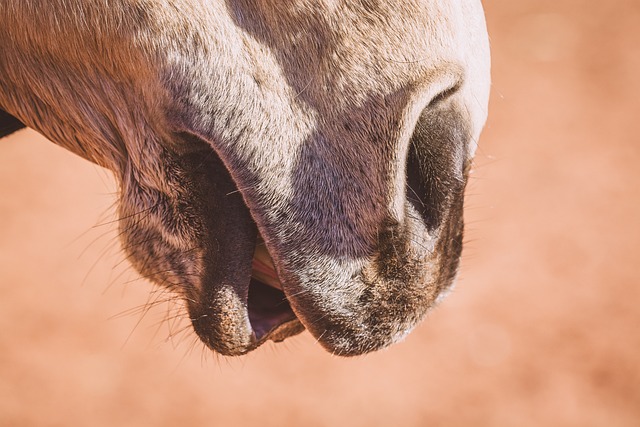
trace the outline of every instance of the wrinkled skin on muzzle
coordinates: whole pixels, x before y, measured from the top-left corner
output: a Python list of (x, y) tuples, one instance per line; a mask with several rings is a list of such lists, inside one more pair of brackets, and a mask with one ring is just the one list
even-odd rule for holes
[[(276, 2), (242, 0), (216, 3), (181, 0), (170, 6), (134, 7), (135, 2), (122, 2), (118, 9), (119, 33), (103, 27), (102, 38), (117, 44), (108, 60), (96, 52), (105, 40), (89, 40), (82, 22), (94, 22), (91, 7), (77, 6), (81, 18), (57, 17), (70, 23), (63, 37), (85, 42), (84, 53), (60, 55), (54, 45), (49, 53), (58, 60), (54, 71), (37, 60), (43, 49), (33, 39), (12, 34), (20, 21), (30, 20), (60, 37), (47, 19), (16, 3), (17, 13), (2, 17), (10, 30), (0, 30), (0, 41), (14, 48), (0, 68), (9, 77), (0, 82), (0, 107), (79, 155), (113, 170), (122, 187), (119, 209), (124, 247), (133, 265), (146, 277), (183, 295), (194, 329), (206, 345), (223, 354), (244, 354), (269, 339), (278, 341), (307, 329), (325, 349), (340, 355), (355, 355), (377, 350), (401, 339), (418, 323), (455, 279), (462, 247), (464, 191), (471, 162), (486, 115), (489, 86), (489, 51), (482, 9), (477, 1), (351, 2), (330, 5), (292, 1)], [(266, 271), (274, 279), (270, 287), (256, 280), (254, 251), (263, 244), (271, 259)], [(29, 76), (45, 71), (58, 78), (34, 88)], [(95, 25), (104, 25), (96, 13)]]

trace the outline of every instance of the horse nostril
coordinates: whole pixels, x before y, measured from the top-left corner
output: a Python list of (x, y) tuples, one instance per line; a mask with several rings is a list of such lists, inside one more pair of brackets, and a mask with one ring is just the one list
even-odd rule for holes
[(419, 118), (410, 142), (407, 159), (406, 180), (406, 198), (420, 214), (427, 228), (431, 232), (439, 228), (444, 219), (449, 215), (448, 210), (455, 201), (462, 196), (466, 181), (465, 168), (468, 162), (468, 148), (470, 136), (464, 117), (456, 108), (452, 102), (448, 109), (426, 109)]
[(413, 144), (410, 150), (407, 168), (406, 195), (407, 200), (419, 214), (429, 232), (436, 230), (441, 222), (442, 217), (441, 204), (447, 196), (438, 190), (437, 186), (432, 181), (438, 179), (433, 174), (425, 160), (421, 160)]

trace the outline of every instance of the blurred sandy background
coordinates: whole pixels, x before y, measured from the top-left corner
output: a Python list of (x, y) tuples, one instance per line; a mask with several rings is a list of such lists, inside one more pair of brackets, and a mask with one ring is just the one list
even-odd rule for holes
[(457, 290), (404, 342), (380, 353), (348, 360), (328, 356), (307, 333), (280, 345), (267, 345), (244, 359), (231, 360), (212, 356), (176, 323), (161, 321), (175, 313), (175, 305), (158, 304), (142, 317), (145, 303), (168, 298), (132, 273), (118, 251), (112, 209), (114, 187), (109, 174), (46, 141), (31, 130), (0, 142), (0, 426), (9, 426), (495, 426), (640, 426), (640, 290), (637, 270), (640, 263), (640, 2), (619, 0), (606, 2), (498, 0), (485, 2), (493, 49), (494, 80), (490, 119), (482, 139), (467, 204), (468, 240)]

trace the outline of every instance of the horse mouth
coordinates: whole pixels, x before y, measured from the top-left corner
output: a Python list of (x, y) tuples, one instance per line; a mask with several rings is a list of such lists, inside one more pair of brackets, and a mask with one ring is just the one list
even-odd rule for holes
[[(276, 270), (262, 239), (258, 236), (252, 259), (250, 253), (242, 256), (247, 262), (242, 270), (247, 271), (240, 276), (245, 278), (235, 282), (224, 282), (212, 283), (207, 287), (199, 291), (198, 295), (187, 299), (188, 308), (194, 330), (204, 344), (219, 354), (230, 356), (238, 356), (252, 351), (267, 341), (280, 342), (287, 338), (302, 332), (305, 328), (293, 310), (291, 305), (284, 292)], [(233, 259), (225, 259), (230, 263), (234, 263)]]
[(259, 237), (256, 246), (252, 263), (251, 279), (249, 285), (247, 303), (248, 315), (256, 344), (259, 345), (268, 340), (279, 342), (291, 336), (301, 332), (304, 328), (293, 311), (285, 294), (271, 258), (263, 240)]
[[(252, 212), (231, 173), (214, 150), (207, 148), (206, 155), (199, 151), (181, 157), (181, 167), (188, 172), (192, 180), (190, 185), (191, 199), (200, 201), (195, 207), (195, 216), (201, 218), (202, 224), (189, 228), (200, 230), (190, 238), (199, 250), (167, 258), (174, 263), (175, 278), (171, 277), (166, 282), (185, 283), (180, 288), (194, 332), (206, 346), (218, 354), (236, 356), (248, 353), (267, 341), (280, 341), (302, 332), (305, 328), (293, 310), (292, 305), (283, 290), (283, 285), (274, 262), (270, 255)], [(147, 253), (156, 250), (152, 245), (142, 246), (127, 245), (138, 249), (140, 253), (130, 254), (143, 271), (148, 268), (144, 262)], [(183, 265), (193, 266), (191, 270), (185, 269)]]

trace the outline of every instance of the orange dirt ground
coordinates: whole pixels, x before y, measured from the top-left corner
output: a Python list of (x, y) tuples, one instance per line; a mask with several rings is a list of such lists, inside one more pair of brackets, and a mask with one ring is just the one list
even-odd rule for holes
[(610, 2), (501, 0), (485, 2), (493, 49), (494, 80), (490, 119), (483, 135), (467, 203), (468, 241), (456, 290), (406, 341), (385, 351), (355, 359), (335, 358), (324, 352), (307, 333), (279, 345), (269, 344), (243, 359), (224, 359), (209, 354), (178, 323), (161, 321), (175, 313), (176, 305), (157, 304), (140, 321), (146, 303), (168, 298), (132, 273), (118, 250), (112, 205), (114, 186), (109, 174), (44, 140), (29, 130), (0, 142), (0, 426), (368, 426), (639, 426), (640, 422), (640, 292), (637, 270), (640, 262), (640, 2), (619, 0)]

